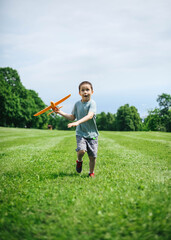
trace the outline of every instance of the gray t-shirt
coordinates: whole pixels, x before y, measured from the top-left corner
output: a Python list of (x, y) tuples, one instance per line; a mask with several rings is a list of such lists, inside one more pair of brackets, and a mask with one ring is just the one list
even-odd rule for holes
[(79, 120), (84, 117), (90, 112), (93, 112), (94, 114), (93, 118), (89, 120), (88, 121), (81, 124), (76, 127), (76, 135), (87, 138), (95, 138), (99, 135), (98, 132), (96, 124), (96, 105), (95, 101), (91, 99), (90, 101), (86, 102), (82, 102), (81, 100), (75, 103), (74, 107), (71, 114), (75, 116), (77, 120)]

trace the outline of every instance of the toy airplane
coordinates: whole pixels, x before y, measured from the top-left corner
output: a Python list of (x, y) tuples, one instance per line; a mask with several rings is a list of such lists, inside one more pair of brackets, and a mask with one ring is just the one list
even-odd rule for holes
[(56, 107), (57, 105), (61, 103), (67, 99), (72, 95), (70, 93), (69, 95), (63, 98), (55, 103), (52, 101), (51, 100), (51, 105), (46, 108), (35, 114), (33, 115), (36, 116), (41, 115), (43, 113), (51, 109), (54, 110), (48, 114), (48, 115), (54, 112), (56, 108), (59, 109), (63, 106), (59, 107)]

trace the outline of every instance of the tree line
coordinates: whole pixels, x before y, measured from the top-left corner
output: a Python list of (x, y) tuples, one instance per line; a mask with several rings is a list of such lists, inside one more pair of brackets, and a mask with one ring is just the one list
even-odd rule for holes
[[(64, 130), (68, 130), (67, 125), (70, 121), (58, 115), (54, 114), (47, 116), (47, 114), (43, 114), (37, 117), (32, 117), (35, 113), (46, 107), (46, 106), (42, 100), (34, 90), (29, 90), (24, 87), (20, 79), (18, 72), (11, 68), (8, 67), (4, 68), (0, 68), (0, 126), (9, 127), (22, 127), (33, 128), (46, 129), (48, 125), (52, 125), (53, 129)], [(171, 95), (164, 93), (158, 96), (157, 100), (159, 107), (153, 110), (149, 111), (148, 115), (143, 121), (140, 116), (136, 107), (126, 104), (120, 107), (115, 114), (102, 112), (96, 115), (97, 126), (99, 130), (118, 131), (166, 131), (171, 132)]]
[(141, 119), (137, 109), (133, 106), (129, 106), (129, 104), (126, 104), (118, 109), (116, 114), (107, 113), (107, 114), (103, 112), (102, 113), (97, 115), (97, 123), (98, 129), (102, 130), (119, 131), (164, 131), (171, 132), (171, 95), (163, 93), (157, 97), (157, 101), (159, 105), (159, 108), (155, 108), (155, 109), (148, 112), (148, 116), (144, 119)]

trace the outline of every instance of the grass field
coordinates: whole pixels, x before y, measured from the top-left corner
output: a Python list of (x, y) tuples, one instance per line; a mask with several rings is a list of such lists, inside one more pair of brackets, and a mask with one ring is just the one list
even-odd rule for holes
[(75, 172), (76, 151), (75, 131), (56, 131), (4, 128), (0, 128), (0, 240), (36, 239), (96, 240), (108, 239), (121, 240), (136, 240), (171, 239), (171, 223), (170, 214), (171, 192), (169, 186), (171, 151), (171, 134), (155, 132), (101, 132), (99, 138), (99, 149), (96, 167), (96, 178), (87, 178), (89, 169), (87, 154), (84, 159), (83, 171), (80, 175)]

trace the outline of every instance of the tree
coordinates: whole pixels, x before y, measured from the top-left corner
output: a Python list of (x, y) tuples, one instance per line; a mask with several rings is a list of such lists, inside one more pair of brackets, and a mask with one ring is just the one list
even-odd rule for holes
[(46, 115), (42, 115), (36, 118), (32, 116), (41, 109), (45, 108), (45, 105), (41, 99), (39, 98), (37, 93), (32, 90), (28, 90), (21, 84), (20, 77), (16, 70), (8, 67), (6, 68), (0, 68), (0, 109), (1, 113), (0, 124), (2, 126), (26, 127), (39, 128), (43, 128), (47, 123), (48, 119)]
[(12, 95), (10, 87), (6, 81), (5, 80), (1, 71), (0, 72), (0, 113), (1, 111), (0, 124), (2, 126), (6, 126), (8, 121), (8, 116), (7, 116), (9, 105), (8, 107), (8, 102), (11, 95)]
[(149, 115), (147, 117), (144, 122), (144, 126), (145, 125), (147, 130), (156, 131), (158, 131), (165, 130), (162, 125), (161, 121), (160, 110), (156, 108), (154, 110), (150, 111), (149, 110)]
[(108, 131), (112, 131), (116, 130), (116, 119), (114, 114), (108, 112), (106, 116), (106, 127)]
[(160, 95), (159, 95), (157, 99), (157, 101), (159, 104), (161, 113), (164, 114), (166, 113), (167, 114), (169, 110), (169, 109), (171, 106), (171, 95), (164, 93)]
[(132, 106), (130, 108), (129, 104), (125, 104), (125, 105), (120, 107), (117, 111), (116, 118), (117, 130), (122, 131), (135, 131), (139, 130), (141, 122), (141, 120), (138, 112), (136, 108)]
[(42, 128), (46, 128), (48, 123), (49, 117), (45, 114), (43, 114), (37, 117), (33, 117), (33, 116), (35, 113), (40, 111), (40, 110), (45, 108), (46, 106), (42, 100), (34, 90), (27, 90), (28, 92), (28, 101), (29, 105), (27, 107), (27, 112), (28, 116), (27, 127)]
[(97, 128), (100, 130), (107, 130), (107, 127), (106, 114), (105, 112), (101, 112), (101, 114), (97, 114), (96, 118)]
[(167, 117), (168, 115), (168, 120), (166, 122), (166, 130), (169, 132), (171, 132), (171, 109), (168, 110), (168, 114)]
[(158, 104), (159, 102), (160, 109), (159, 107), (160, 111), (159, 114), (161, 117), (161, 123), (164, 128), (166, 128), (166, 131), (171, 131), (171, 114), (170, 110), (171, 106), (171, 95), (164, 93), (160, 95), (159, 95), (157, 99)]
[(145, 126), (147, 130), (156, 131), (166, 131), (170, 132), (171, 130), (171, 109), (170, 111), (171, 105), (171, 95), (164, 93), (160, 95), (159, 95), (157, 99), (158, 105), (159, 103), (159, 108), (155, 108), (154, 110), (150, 111), (148, 116), (147, 117), (144, 122), (144, 126)]
[(140, 129), (140, 128), (142, 124), (140, 116), (137, 109), (135, 108), (137, 107), (132, 106), (130, 107), (131, 111), (132, 120), (134, 125), (135, 131), (141, 130)]

